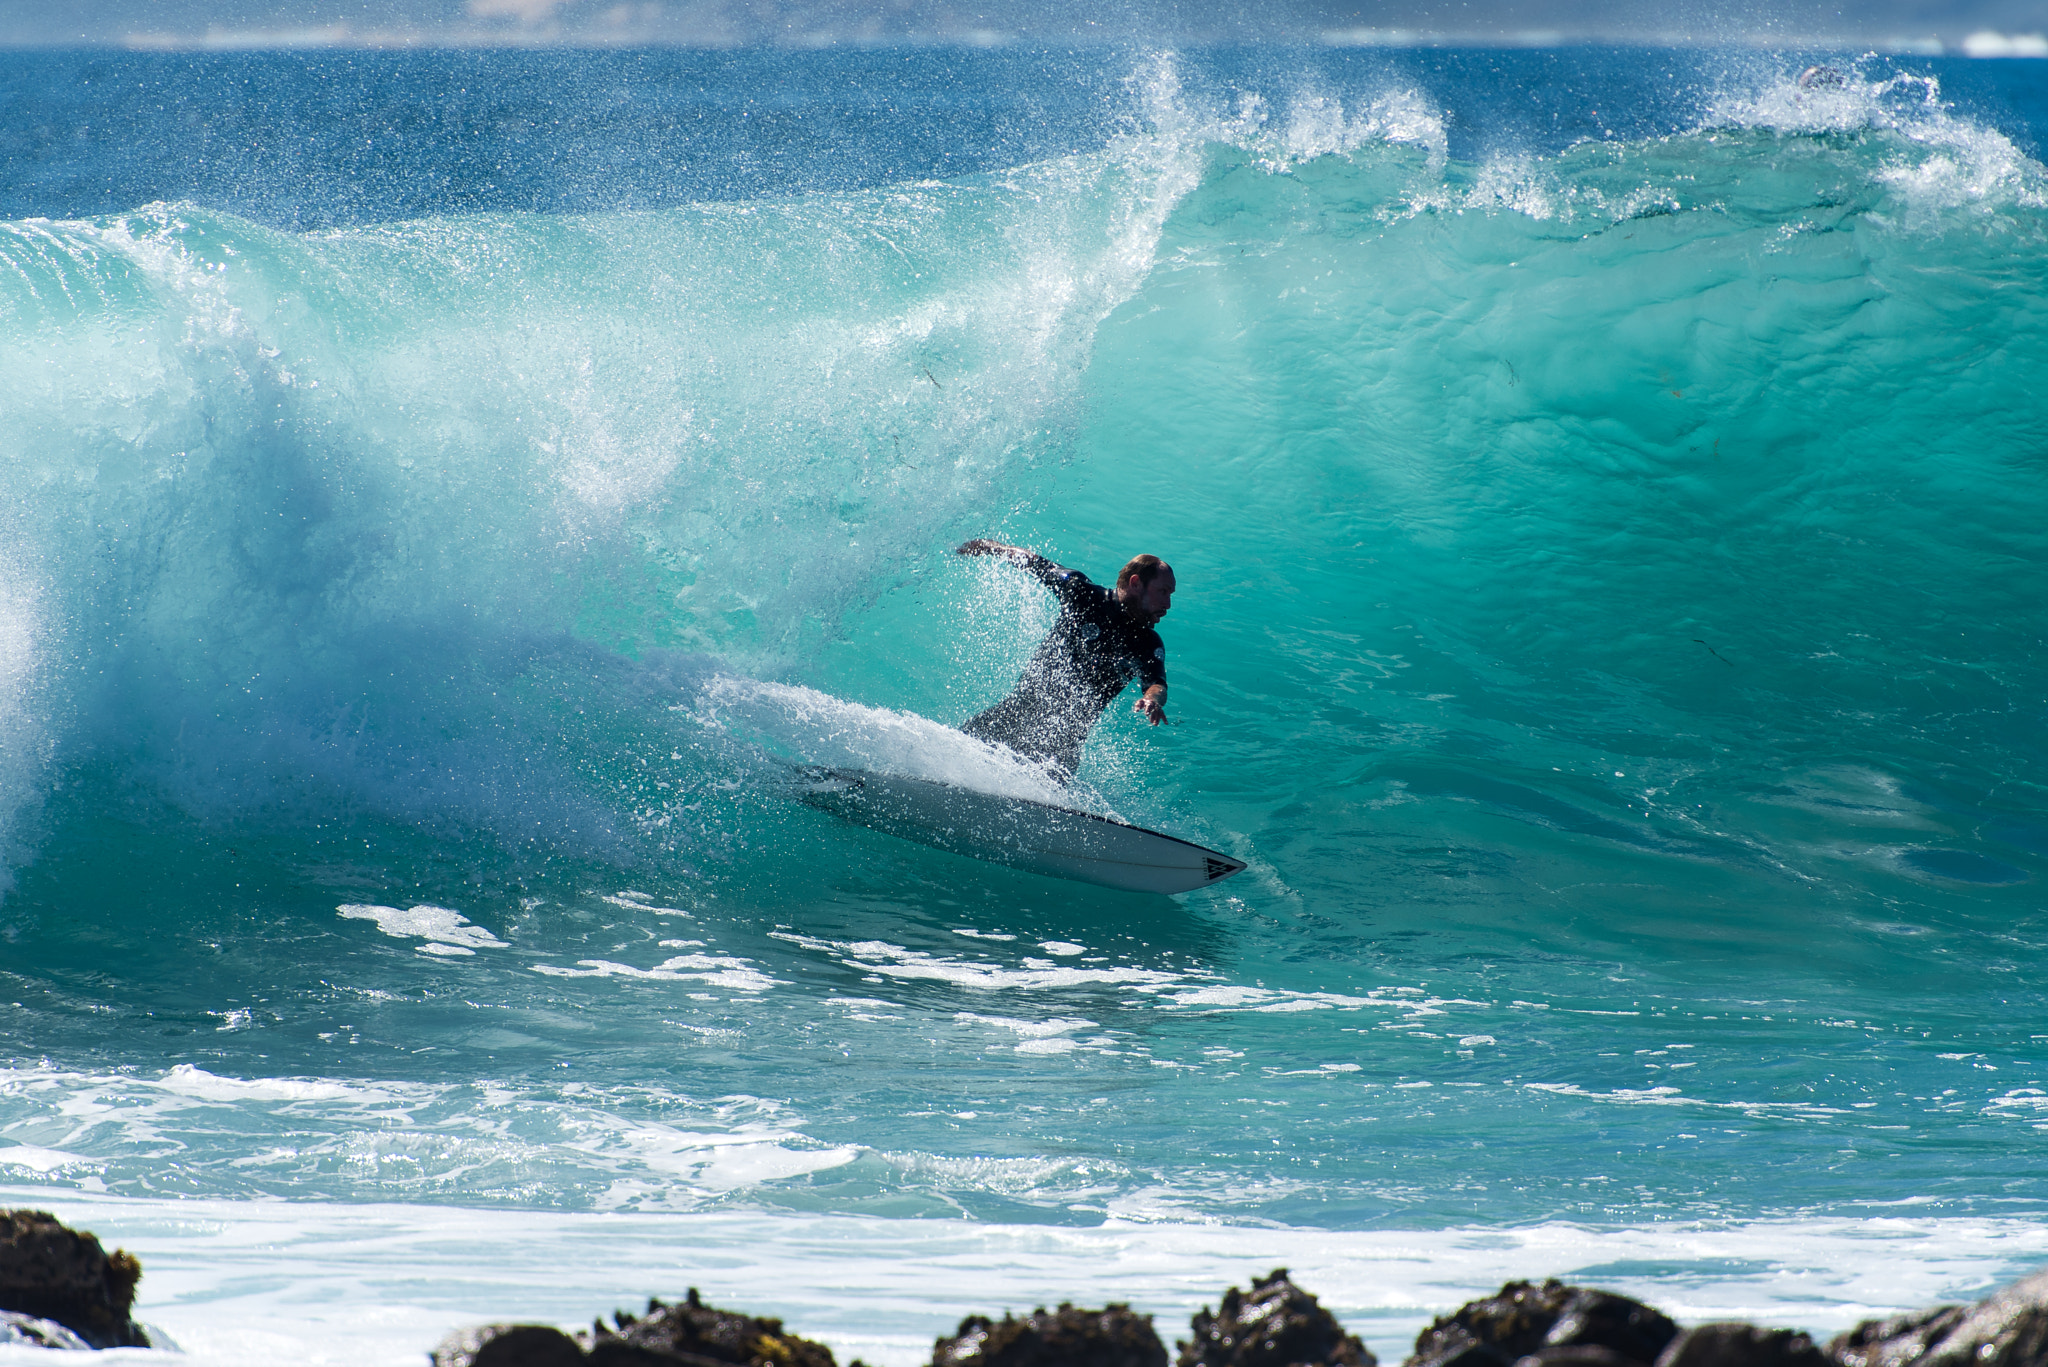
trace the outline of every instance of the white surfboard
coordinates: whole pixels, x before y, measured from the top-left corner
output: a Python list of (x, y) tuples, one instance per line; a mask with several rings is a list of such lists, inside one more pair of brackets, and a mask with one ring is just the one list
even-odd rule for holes
[(842, 768), (806, 767), (798, 770), (797, 795), (805, 802), (885, 833), (959, 854), (1043, 874), (1127, 890), (1172, 894), (1207, 886), (1244, 870), (1244, 862), (1205, 847), (1107, 817), (1035, 801), (988, 793), (931, 780)]

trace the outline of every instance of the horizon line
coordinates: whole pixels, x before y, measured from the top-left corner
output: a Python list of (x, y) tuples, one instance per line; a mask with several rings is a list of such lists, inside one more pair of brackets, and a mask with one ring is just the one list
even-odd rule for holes
[(2048, 35), (1977, 30), (1961, 35), (1886, 32), (1781, 34), (1755, 31), (1732, 35), (1667, 30), (1612, 31), (1547, 28), (1483, 31), (1361, 26), (1315, 30), (1253, 38), (1191, 34), (1152, 40), (1083, 33), (1052, 35), (976, 27), (921, 33), (886, 34), (829, 30), (768, 36), (705, 32), (602, 33), (583, 30), (505, 30), (468, 28), (362, 29), (338, 24), (302, 27), (233, 29), (211, 27), (203, 33), (132, 30), (100, 39), (16, 42), (0, 35), (0, 51), (243, 52), (463, 50), (585, 50), (670, 49), (716, 51), (763, 48), (787, 50), (923, 48), (1108, 47), (1148, 41), (1189, 46), (1286, 46), (1340, 48), (1532, 49), (1598, 46), (1686, 49), (1738, 48), (1839, 53), (1860, 48), (1887, 55), (1954, 56), (1982, 59), (2048, 58)]

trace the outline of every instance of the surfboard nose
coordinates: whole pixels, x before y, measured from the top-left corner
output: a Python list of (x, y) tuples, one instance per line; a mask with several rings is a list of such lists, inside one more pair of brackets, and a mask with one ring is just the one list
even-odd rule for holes
[(1242, 871), (1247, 867), (1244, 863), (1220, 856), (1210, 855), (1205, 857), (1204, 869), (1208, 881), (1212, 883)]

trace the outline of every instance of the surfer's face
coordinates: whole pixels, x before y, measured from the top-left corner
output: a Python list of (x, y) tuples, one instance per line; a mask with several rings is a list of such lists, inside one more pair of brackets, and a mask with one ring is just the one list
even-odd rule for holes
[(1119, 590), (1119, 596), (1126, 606), (1153, 622), (1163, 618), (1170, 609), (1172, 596), (1176, 586), (1172, 568), (1163, 565), (1148, 585), (1144, 583), (1134, 574), (1128, 577)]

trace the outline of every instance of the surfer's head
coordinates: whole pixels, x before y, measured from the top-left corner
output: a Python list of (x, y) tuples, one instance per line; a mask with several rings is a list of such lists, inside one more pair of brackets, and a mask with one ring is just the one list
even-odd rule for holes
[(1117, 596), (1123, 605), (1149, 622), (1156, 622), (1168, 613), (1176, 584), (1172, 568), (1156, 556), (1142, 553), (1128, 562), (1117, 576)]

